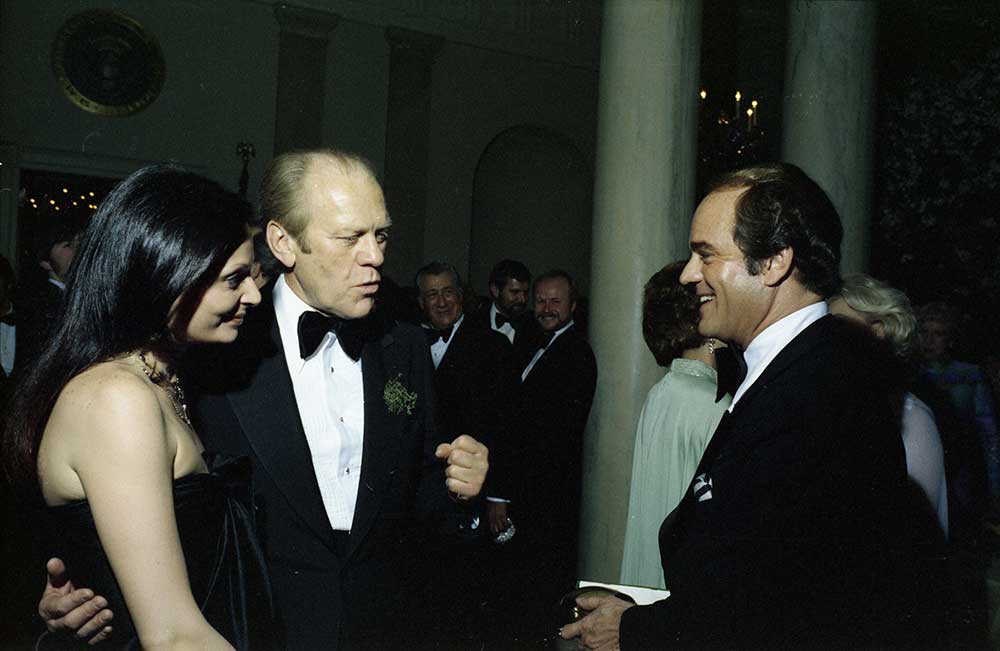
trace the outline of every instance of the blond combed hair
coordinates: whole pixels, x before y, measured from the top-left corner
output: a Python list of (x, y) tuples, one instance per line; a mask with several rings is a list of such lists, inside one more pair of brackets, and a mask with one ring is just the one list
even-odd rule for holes
[(277, 222), (294, 238), (298, 241), (304, 252), (309, 252), (304, 235), (310, 217), (302, 207), (302, 183), (307, 174), (318, 165), (329, 165), (334, 173), (344, 178), (359, 176), (368, 177), (377, 182), (375, 174), (369, 163), (358, 155), (331, 148), (291, 151), (276, 156), (269, 164), (261, 181), (259, 192), (258, 215), (262, 227), (270, 220)]
[(884, 334), (884, 338), (891, 346), (896, 355), (903, 357), (910, 357), (915, 349), (917, 330), (917, 321), (910, 301), (904, 292), (868, 275), (858, 273), (844, 276), (840, 296), (850, 307), (861, 315), (869, 325), (881, 324)]

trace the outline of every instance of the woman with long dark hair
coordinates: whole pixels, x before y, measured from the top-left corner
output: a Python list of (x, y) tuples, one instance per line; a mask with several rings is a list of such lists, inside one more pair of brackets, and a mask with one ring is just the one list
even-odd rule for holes
[(115, 616), (111, 639), (101, 645), (152, 648), (261, 648), (270, 622), (270, 597), (262, 557), (258, 552), (249, 507), (236, 497), (246, 485), (245, 463), (213, 464), (189, 421), (184, 393), (176, 373), (180, 359), (192, 344), (233, 342), (247, 310), (261, 299), (250, 273), (254, 255), (246, 225), (252, 214), (245, 201), (209, 180), (169, 165), (146, 167), (123, 180), (106, 198), (84, 233), (71, 270), (58, 324), (46, 349), (21, 379), (4, 435), (7, 473), (26, 489), (39, 488), (48, 520), (54, 525), (49, 552), (66, 560), (76, 581), (105, 596)]

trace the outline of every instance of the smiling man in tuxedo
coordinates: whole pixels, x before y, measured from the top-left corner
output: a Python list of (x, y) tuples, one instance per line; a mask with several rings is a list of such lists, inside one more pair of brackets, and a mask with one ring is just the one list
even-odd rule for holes
[(898, 415), (892, 411), (892, 382), (873, 337), (829, 315), (824, 299), (838, 290), (842, 228), (837, 213), (823, 190), (796, 166), (777, 163), (737, 170), (717, 181), (695, 212), (690, 231), (691, 257), (680, 277), (700, 298), (700, 335), (728, 341), (744, 352), (747, 371), (708, 446), (685, 496), (660, 529), (659, 543), (669, 598), (647, 606), (631, 606), (620, 599), (582, 599), (578, 605), (592, 613), (561, 630), (564, 638), (578, 637), (586, 649), (735, 648), (938, 648), (931, 637), (918, 637), (928, 622), (915, 599), (922, 593), (941, 597), (929, 575), (918, 568), (909, 529), (921, 515), (908, 488)]
[[(253, 462), (254, 496), (259, 531), (268, 561), (276, 606), (289, 649), (417, 648), (431, 642), (413, 622), (422, 621), (420, 557), (438, 534), (447, 536), (448, 515), (479, 493), (487, 470), (487, 449), (470, 436), (442, 440), (434, 427), (432, 373), (425, 336), (418, 328), (390, 321), (375, 308), (390, 225), (381, 189), (370, 167), (357, 156), (331, 150), (284, 153), (271, 162), (261, 185), (260, 209), (268, 245), (286, 270), (265, 293), (265, 301), (248, 319), (239, 341), (228, 350), (212, 351), (201, 372), (194, 422), (210, 450), (231, 456), (249, 456)], [(69, 607), (76, 592), (64, 586), (48, 590), (40, 608), (50, 628), (71, 627), (80, 620)]]
[(515, 344), (519, 334), (532, 333), (534, 324), (528, 302), (531, 285), (531, 274), (524, 264), (516, 260), (504, 259), (495, 264), (490, 273), (488, 284), (490, 301), (468, 316), (477, 324), (487, 327), (506, 336), (511, 343)]
[(551, 619), (558, 598), (573, 587), (576, 575), (580, 496), (581, 492), (583, 436), (596, 386), (597, 370), (595, 355), (574, 319), (577, 293), (574, 281), (567, 272), (555, 270), (537, 277), (533, 287), (534, 316), (541, 335), (517, 345), (516, 385), (507, 409), (508, 432), (494, 447), (487, 506), (491, 531), (496, 535), (512, 522), (517, 532), (503, 550), (507, 576), (497, 579), (506, 584), (497, 587), (507, 598), (505, 610), (515, 618), (511, 625), (517, 636), (538, 643), (552, 637), (555, 628)]

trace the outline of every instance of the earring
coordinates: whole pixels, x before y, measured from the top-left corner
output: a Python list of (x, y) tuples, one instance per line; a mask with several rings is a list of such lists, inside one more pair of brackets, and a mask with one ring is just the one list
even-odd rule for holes
[(708, 351), (710, 354), (714, 354), (715, 350), (715, 344), (716, 342), (714, 338), (710, 338), (708, 342)]

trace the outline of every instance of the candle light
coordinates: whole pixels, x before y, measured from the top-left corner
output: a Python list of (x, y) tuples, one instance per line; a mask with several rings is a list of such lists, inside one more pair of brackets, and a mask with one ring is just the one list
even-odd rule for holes
[(741, 110), (741, 100), (742, 96), (740, 91), (738, 89), (735, 94), (735, 103), (734, 120), (740, 114)]
[(749, 130), (753, 125), (754, 111), (751, 107), (746, 110), (747, 120), (747, 124)]
[(699, 94), (700, 98), (704, 101), (707, 97), (707, 91), (703, 89), (702, 89)]
[(758, 108), (758, 100), (751, 100), (751, 106), (754, 111), (752, 121), (752, 127), (757, 127), (759, 113)]

